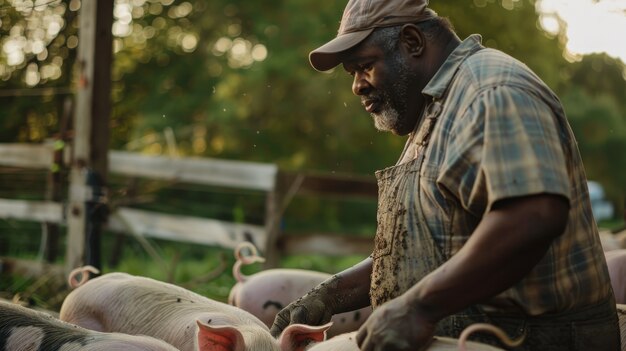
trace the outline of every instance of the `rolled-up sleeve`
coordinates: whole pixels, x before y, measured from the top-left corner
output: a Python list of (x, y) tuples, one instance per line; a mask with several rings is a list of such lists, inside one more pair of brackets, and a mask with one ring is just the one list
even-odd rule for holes
[(558, 194), (570, 199), (570, 186), (567, 173), (566, 163), (553, 112), (540, 98), (514, 86), (494, 86), (480, 92), (460, 117), (452, 133), (450, 145), (441, 174), (446, 176), (438, 180), (448, 191), (453, 192), (467, 210), (479, 216), (490, 210), (493, 204), (499, 200), (514, 197), (544, 193)]

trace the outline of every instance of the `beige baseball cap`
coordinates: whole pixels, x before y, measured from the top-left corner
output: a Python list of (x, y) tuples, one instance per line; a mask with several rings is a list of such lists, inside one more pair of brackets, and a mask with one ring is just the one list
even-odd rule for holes
[(407, 23), (416, 23), (436, 16), (435, 12), (427, 8), (429, 0), (349, 0), (344, 10), (337, 36), (332, 40), (311, 52), (309, 58), (311, 64), (317, 71), (326, 71), (341, 63), (339, 54), (357, 45), (373, 32), (375, 28), (392, 26)]

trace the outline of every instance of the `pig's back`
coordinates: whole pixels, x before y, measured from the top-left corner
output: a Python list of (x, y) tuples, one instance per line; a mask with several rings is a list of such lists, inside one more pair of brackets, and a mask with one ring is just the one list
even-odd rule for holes
[(178, 351), (173, 347), (160, 340), (143, 336), (134, 336), (116, 333), (102, 333), (85, 329), (69, 323), (64, 322), (48, 314), (36, 311), (10, 303), (0, 302), (0, 349), (4, 351), (11, 351), (28, 349), (52, 351), (62, 350), (67, 351), (100, 351), (115, 350), (140, 351)]
[(209, 299), (176, 285), (158, 281), (150, 278), (134, 276), (124, 273), (110, 273), (91, 280), (71, 292), (64, 302), (60, 312), (61, 319), (90, 329), (107, 332), (118, 332), (137, 335), (148, 335), (160, 338), (182, 350), (193, 350), (197, 319), (219, 325), (257, 325), (269, 333), (269, 329), (256, 317), (233, 306)]

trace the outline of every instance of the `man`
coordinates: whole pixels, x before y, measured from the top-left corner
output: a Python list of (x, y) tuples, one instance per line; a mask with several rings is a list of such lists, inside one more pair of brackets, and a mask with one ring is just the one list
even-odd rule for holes
[[(364, 261), (336, 275), (279, 312), (271, 331), (276, 335), (289, 323), (321, 324), (329, 320), (331, 315), (372, 304), (373, 314), (358, 331), (356, 340), (362, 351), (420, 350), (436, 335), (457, 337), (468, 324), (485, 321), (501, 327), (512, 337), (526, 336), (518, 350), (618, 350), (620, 341), (614, 299), (596, 226), (592, 215), (584, 171), (577, 146), (558, 99), (550, 89), (524, 65), (501, 52), (483, 47), (477, 34), (460, 41), (448, 22), (427, 8), (427, 0), (350, 0), (346, 6), (337, 37), (310, 54), (311, 65), (322, 72), (340, 64), (354, 78), (352, 89), (374, 119), (376, 128), (409, 137), (398, 164), (376, 173), (379, 184), (378, 224), (373, 253)], [(485, 335), (478, 340), (498, 345), (496, 340)]]

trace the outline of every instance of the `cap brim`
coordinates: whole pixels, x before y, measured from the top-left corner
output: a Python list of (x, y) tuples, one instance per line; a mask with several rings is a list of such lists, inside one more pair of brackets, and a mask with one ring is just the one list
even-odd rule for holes
[(348, 33), (338, 36), (324, 45), (311, 52), (309, 55), (309, 59), (312, 66), (319, 71), (326, 71), (336, 66), (341, 63), (340, 54), (345, 51), (352, 48), (361, 42), (373, 32), (374, 28), (370, 28), (362, 31)]

